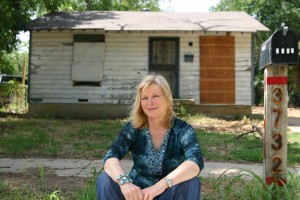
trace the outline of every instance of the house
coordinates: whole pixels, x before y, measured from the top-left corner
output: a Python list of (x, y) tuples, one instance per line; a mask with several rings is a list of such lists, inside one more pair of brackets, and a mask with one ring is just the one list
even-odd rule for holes
[(29, 88), (29, 113), (33, 115), (41, 115), (75, 117), (123, 117), (128, 115), (128, 109), (133, 102), (135, 96), (136, 86), (145, 75), (152, 72), (165, 76), (171, 87), (174, 98), (175, 104), (193, 113), (202, 112), (202, 113), (244, 115), (250, 114), (253, 101), (254, 53), (253, 36), (258, 31), (269, 31), (266, 27), (245, 12), (182, 13), (121, 11), (89, 11), (68, 13), (58, 12), (50, 13), (32, 21), (28, 26), (30, 33)]

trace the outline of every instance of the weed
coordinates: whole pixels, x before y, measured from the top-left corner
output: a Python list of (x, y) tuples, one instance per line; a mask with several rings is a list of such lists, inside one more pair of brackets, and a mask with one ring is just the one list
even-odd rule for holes
[(187, 113), (187, 112), (186, 108), (182, 105), (180, 105), (179, 112), (180, 115), (186, 115)]
[(39, 177), (40, 185), (41, 190), (46, 190), (45, 183), (46, 171), (44, 166), (38, 166), (39, 173)]
[(58, 190), (59, 191), (54, 191), (49, 197), (50, 200), (59, 200), (64, 198), (62, 197), (60, 197), (60, 191)]
[(284, 187), (280, 187), (276, 184), (267, 185), (264, 180), (253, 172), (249, 170), (241, 169), (235, 169), (240, 171), (240, 174), (232, 177), (225, 175), (228, 171), (233, 169), (228, 169), (215, 180), (212, 185), (212, 192), (208, 195), (206, 193), (203, 199), (216, 199), (233, 200), (237, 199), (254, 200), (258, 199), (273, 200), (280, 200), (284, 199), (289, 200), (298, 200), (300, 197), (300, 177), (289, 173), (287, 183)]

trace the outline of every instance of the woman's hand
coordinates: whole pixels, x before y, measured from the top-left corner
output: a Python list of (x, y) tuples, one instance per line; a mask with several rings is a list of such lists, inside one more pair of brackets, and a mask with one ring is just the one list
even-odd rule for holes
[(137, 186), (132, 183), (128, 183), (120, 186), (121, 190), (122, 193), (126, 200), (143, 200), (143, 193), (141, 189)]
[(143, 192), (143, 196), (144, 196), (143, 200), (151, 200), (155, 198), (157, 196), (163, 193), (168, 186), (164, 180), (162, 180), (158, 182), (154, 185), (149, 187), (142, 190)]

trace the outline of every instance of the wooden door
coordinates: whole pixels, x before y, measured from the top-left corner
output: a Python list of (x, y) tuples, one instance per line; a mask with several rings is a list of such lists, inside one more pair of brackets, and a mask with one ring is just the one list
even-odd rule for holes
[(234, 37), (230, 36), (200, 36), (200, 104), (235, 104), (235, 52)]
[(178, 51), (179, 53), (178, 46), (178, 38), (150, 38), (149, 49), (149, 57), (150, 55), (149, 62), (149, 68), (150, 72), (155, 72), (153, 73), (159, 74), (165, 77), (169, 84), (174, 98), (178, 98)]

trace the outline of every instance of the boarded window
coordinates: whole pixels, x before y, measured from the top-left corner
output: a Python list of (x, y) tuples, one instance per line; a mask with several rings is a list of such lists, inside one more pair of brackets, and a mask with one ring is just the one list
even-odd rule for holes
[[(72, 80), (75, 82), (84, 82), (86, 83), (91, 82), (91, 85), (96, 85), (93, 83), (103, 81), (103, 74), (104, 60), (105, 50), (104, 35), (74, 35), (73, 59), (72, 66)], [(73, 85), (78, 85), (77, 83)]]
[(201, 36), (200, 39), (200, 104), (235, 104), (235, 52), (234, 37), (230, 36)]

